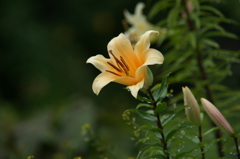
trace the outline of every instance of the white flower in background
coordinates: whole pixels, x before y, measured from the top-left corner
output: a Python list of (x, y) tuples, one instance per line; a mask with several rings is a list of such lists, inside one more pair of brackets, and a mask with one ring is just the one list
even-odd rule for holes
[[(135, 45), (138, 40), (139, 40), (141, 35), (145, 33), (146, 31), (151, 30), (156, 30), (160, 33), (159, 34), (160, 39), (162, 34), (163, 36), (166, 32), (166, 29), (161, 29), (158, 27), (154, 25), (147, 21), (147, 20), (146, 16), (142, 14), (142, 11), (144, 7), (144, 3), (140, 2), (136, 5), (136, 6), (134, 14), (129, 13), (126, 9), (124, 12), (124, 15), (127, 22), (128, 23), (132, 26), (129, 28), (126, 27), (126, 32), (124, 33), (130, 40), (133, 46), (134, 45)], [(151, 42), (152, 42), (156, 41), (156, 37), (151, 37)]]

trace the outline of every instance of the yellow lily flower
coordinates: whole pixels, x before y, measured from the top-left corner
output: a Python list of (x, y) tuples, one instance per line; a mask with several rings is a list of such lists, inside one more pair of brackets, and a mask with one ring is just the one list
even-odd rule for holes
[(164, 60), (163, 56), (158, 50), (149, 48), (150, 46), (150, 41), (149, 37), (151, 33), (159, 33), (156, 31), (151, 30), (146, 32), (145, 32), (137, 43), (134, 48), (132, 46), (128, 38), (122, 33), (118, 36), (112, 39), (108, 44), (107, 48), (110, 59), (108, 59), (101, 55), (97, 55), (89, 58), (86, 62), (93, 64), (96, 68), (100, 70), (101, 72), (95, 79), (92, 86), (93, 92), (98, 95), (102, 88), (111, 82), (121, 83), (119, 84), (127, 85), (127, 87), (131, 92), (131, 93), (136, 99), (139, 89), (149, 86), (149, 82), (147, 70), (147, 65), (162, 64)]
[[(130, 40), (133, 45), (135, 45), (138, 40), (139, 40), (140, 36), (146, 32), (146, 31), (151, 30), (156, 30), (159, 32), (160, 36), (164, 35), (166, 33), (166, 29), (161, 29), (158, 27), (154, 25), (147, 21), (147, 19), (145, 15), (141, 13), (144, 7), (144, 3), (140, 2), (136, 5), (136, 6), (134, 14), (129, 13), (126, 9), (124, 12), (124, 15), (127, 22), (131, 25), (133, 25), (128, 29), (126, 26), (126, 32), (124, 33)], [(151, 38), (151, 41), (153, 42), (157, 39), (155, 38)]]

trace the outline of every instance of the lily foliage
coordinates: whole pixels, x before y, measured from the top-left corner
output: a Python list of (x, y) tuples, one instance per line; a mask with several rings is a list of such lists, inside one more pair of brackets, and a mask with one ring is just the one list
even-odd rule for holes
[[(159, 15), (164, 14), (167, 18), (159, 19), (155, 26), (161, 28), (166, 28), (165, 41), (159, 47), (164, 56), (164, 63), (159, 67), (154, 67), (153, 76), (149, 69), (145, 69), (144, 76), (148, 78), (148, 81), (153, 81), (153, 85), (146, 87), (142, 84), (136, 87), (136, 83), (142, 83), (139, 79), (134, 83), (129, 84), (115, 80), (122, 73), (115, 68), (118, 71), (117, 75), (108, 71), (103, 73), (116, 77), (109, 80), (128, 85), (135, 86), (134, 90), (131, 86), (129, 88), (133, 96), (137, 98), (140, 102), (135, 109), (128, 109), (123, 114), (123, 119), (134, 126), (133, 135), (138, 144), (142, 145), (136, 158), (139, 159), (146, 159), (159, 158), (164, 159), (197, 158), (215, 158), (227, 156), (231, 158), (234, 153), (240, 158), (239, 150), (237, 145), (237, 154), (233, 148), (229, 142), (225, 143), (221, 142), (224, 138), (210, 119), (204, 118), (203, 113), (200, 120), (200, 110), (197, 111), (198, 117), (198, 123), (192, 125), (186, 118), (182, 110), (187, 110), (192, 105), (185, 104), (178, 104), (183, 102), (183, 96), (182, 92), (169, 89), (171, 84), (180, 85), (179, 91), (184, 86), (190, 86), (193, 93), (198, 100), (203, 97), (214, 103), (223, 114), (232, 113), (235, 117), (238, 113), (226, 109), (231, 105), (231, 110), (237, 110), (240, 97), (240, 91), (233, 91), (225, 85), (224, 81), (231, 73), (231, 67), (233, 63), (240, 64), (239, 56), (240, 52), (224, 49), (222, 49), (219, 43), (213, 38), (220, 37), (237, 39), (237, 36), (225, 30), (221, 25), (222, 23), (233, 24), (237, 22), (227, 18), (217, 9), (212, 4), (216, 4), (210, 0), (160, 0), (153, 5), (149, 13), (148, 19), (157, 19)], [(117, 65), (117, 62), (114, 49), (108, 48), (111, 64)], [(147, 123), (137, 121), (133, 113), (135, 113), (142, 119)], [(240, 131), (238, 122), (233, 127), (239, 128), (235, 131)], [(93, 64), (98, 68), (91, 58), (88, 62)], [(94, 93), (98, 94), (100, 90), (106, 83)], [(209, 133), (214, 136), (209, 141)], [(134, 29), (138, 28), (136, 23), (134, 23)], [(137, 42), (134, 51), (139, 46)], [(109, 62), (108, 59), (104, 59), (105, 63)], [(125, 55), (123, 58), (129, 62)], [(238, 136), (234, 136), (235, 142)], [(157, 73), (155, 79), (152, 77)], [(188, 116), (192, 115), (190, 110)], [(124, 13), (131, 17), (129, 13)], [(123, 34), (118, 36), (123, 38)], [(162, 61), (157, 64), (163, 63), (163, 56)], [(97, 56), (99, 59), (104, 57)], [(138, 7), (137, 15), (140, 9)], [(154, 56), (157, 55), (155, 50)], [(145, 64), (143, 62), (140, 66)], [(214, 144), (217, 148), (213, 147)], [(113, 53), (109, 50), (113, 50)], [(141, 79), (144, 79), (142, 75)]]

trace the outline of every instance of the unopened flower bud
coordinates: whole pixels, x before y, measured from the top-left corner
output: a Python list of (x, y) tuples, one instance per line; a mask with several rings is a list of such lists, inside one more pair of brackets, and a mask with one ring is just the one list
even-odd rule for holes
[(203, 98), (201, 98), (201, 102), (204, 108), (208, 115), (215, 124), (221, 129), (227, 133), (231, 136), (235, 135), (234, 134), (234, 131), (230, 124), (228, 122), (218, 109), (210, 102), (207, 100)]
[(188, 106), (192, 106), (190, 107), (185, 108), (185, 112), (187, 116), (187, 117), (192, 123), (193, 124), (197, 126), (199, 126), (201, 124), (201, 120), (200, 109), (198, 104), (194, 96), (188, 87), (182, 87), (183, 92), (184, 96), (184, 105)]

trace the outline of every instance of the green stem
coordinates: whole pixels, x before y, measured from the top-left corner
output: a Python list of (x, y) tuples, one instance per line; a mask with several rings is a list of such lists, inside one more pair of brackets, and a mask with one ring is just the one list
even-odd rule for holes
[(238, 159), (240, 159), (240, 155), (238, 143), (238, 137), (234, 135), (233, 137), (235, 144), (237, 153)]
[[(197, 45), (195, 49), (196, 53), (196, 59), (198, 66), (199, 72), (200, 70), (202, 80), (204, 81), (208, 81), (208, 79), (206, 71), (203, 65), (203, 59), (202, 54), (199, 48), (199, 44), (197, 40)], [(189, 11), (187, 7), (187, 3), (186, 0), (182, 0), (182, 4), (184, 8), (184, 12), (186, 13), (186, 22), (188, 26), (190, 32), (191, 31), (197, 31), (195, 25), (194, 26), (194, 21), (191, 20)], [(206, 96), (210, 102), (212, 102), (214, 104), (211, 90), (210, 89), (209, 84), (205, 84), (204, 87), (206, 95)], [(217, 146), (219, 157), (224, 157), (224, 154), (222, 150), (223, 149), (223, 145), (221, 141), (220, 140), (217, 144)], [(215, 138), (217, 139), (222, 137), (220, 129), (215, 132)], [(211, 120), (211, 124), (214, 128), (216, 126)]]
[[(202, 129), (201, 124), (198, 128), (199, 136), (198, 137), (201, 144), (202, 142)], [(203, 147), (202, 146), (200, 147), (202, 159), (205, 159), (205, 155)]]
[[(162, 130), (161, 134), (162, 138), (160, 139), (162, 144), (163, 144), (164, 153), (165, 152), (169, 153), (168, 152), (168, 149), (167, 144), (163, 130), (164, 128), (162, 125), (160, 118), (160, 115), (155, 115), (157, 118), (157, 127)], [(153, 102), (153, 109), (154, 111), (157, 107), (157, 103), (154, 98), (150, 89), (149, 87), (147, 90), (147, 92), (150, 98)], [(169, 155), (168, 157), (167, 155), (167, 159), (170, 159)]]

